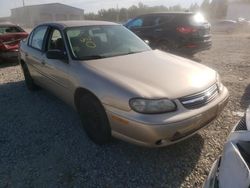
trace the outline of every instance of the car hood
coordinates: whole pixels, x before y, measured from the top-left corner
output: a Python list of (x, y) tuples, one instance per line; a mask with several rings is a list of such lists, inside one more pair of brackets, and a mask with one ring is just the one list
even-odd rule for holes
[(85, 61), (83, 63), (88, 65), (91, 69), (105, 77), (134, 92), (136, 96), (149, 98), (166, 97), (172, 99), (196, 93), (206, 89), (216, 82), (216, 72), (208, 67), (187, 59), (157, 50), (151, 50), (145, 52), (102, 59)]

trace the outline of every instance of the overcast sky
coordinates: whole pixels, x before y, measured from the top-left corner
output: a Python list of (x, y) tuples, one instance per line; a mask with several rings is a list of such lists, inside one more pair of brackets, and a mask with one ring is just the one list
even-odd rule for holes
[[(85, 12), (97, 12), (99, 9), (104, 8), (109, 8), (118, 6), (120, 8), (124, 7), (128, 7), (134, 4), (138, 4), (140, 2), (150, 6), (157, 5), (173, 6), (174, 5), (179, 4), (184, 7), (188, 7), (191, 4), (196, 2), (199, 3), (203, 1), (201, 0), (60, 0), (62, 1), (54, 0), (25, 0), (26, 5), (42, 4), (47, 3), (53, 3), (58, 2), (81, 8), (85, 10)], [(22, 0), (0, 0), (0, 17), (7, 16), (11, 15), (10, 14), (10, 9), (22, 6)]]

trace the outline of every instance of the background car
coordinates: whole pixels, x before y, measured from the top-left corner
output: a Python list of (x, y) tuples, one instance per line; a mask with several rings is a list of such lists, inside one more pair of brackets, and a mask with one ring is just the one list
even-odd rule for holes
[(151, 47), (159, 49), (166, 51), (188, 55), (192, 55), (200, 51), (206, 50), (210, 49), (212, 42), (211, 43), (210, 25), (201, 14), (197, 14), (188, 12), (182, 13), (156, 13), (144, 15), (135, 18), (127, 22), (125, 26), (136, 34), (144, 40), (148, 40)]
[(26, 32), (20, 27), (14, 24), (10, 23), (0, 23), (0, 58), (16, 58), (18, 54), (17, 54), (19, 47), (19, 45), (20, 41), (28, 37), (28, 33)]
[(250, 106), (244, 116), (236, 125), (233, 129), (227, 141), (224, 146), (222, 154), (219, 158), (213, 165), (208, 177), (204, 185), (204, 188), (246, 188), (250, 188), (250, 128)]
[(231, 33), (235, 32), (238, 28), (238, 25), (236, 21), (230, 20), (219, 20), (221, 21), (217, 21), (213, 23), (212, 24), (212, 32), (221, 33)]
[(205, 66), (184, 58), (157, 50), (153, 50), (137, 36), (121, 25), (109, 22), (93, 21), (74, 21), (70, 22), (59, 22), (43, 24), (36, 27), (31, 33), (27, 41), (21, 41), (20, 54), (20, 61), (28, 88), (33, 91), (38, 85), (50, 91), (77, 110), (81, 118), (82, 124), (89, 138), (98, 144), (108, 143), (112, 136), (128, 142), (140, 145), (154, 147), (161, 147), (176, 143), (191, 136), (214, 120), (224, 108), (228, 99), (228, 90), (221, 82), (217, 72)]

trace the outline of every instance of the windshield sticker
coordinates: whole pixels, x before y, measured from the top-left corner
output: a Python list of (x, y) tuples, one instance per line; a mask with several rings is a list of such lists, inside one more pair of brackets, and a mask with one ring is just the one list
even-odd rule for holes
[(96, 48), (96, 44), (94, 42), (91, 37), (84, 37), (86, 38), (82, 38), (81, 37), (80, 42), (86, 46), (86, 47), (91, 48)]

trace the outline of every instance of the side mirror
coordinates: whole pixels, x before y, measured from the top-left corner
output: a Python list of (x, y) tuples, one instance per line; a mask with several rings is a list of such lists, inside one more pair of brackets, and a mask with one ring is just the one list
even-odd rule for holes
[(67, 59), (67, 56), (65, 52), (60, 50), (50, 50), (46, 52), (46, 56), (48, 59), (52, 59), (65, 60)]

